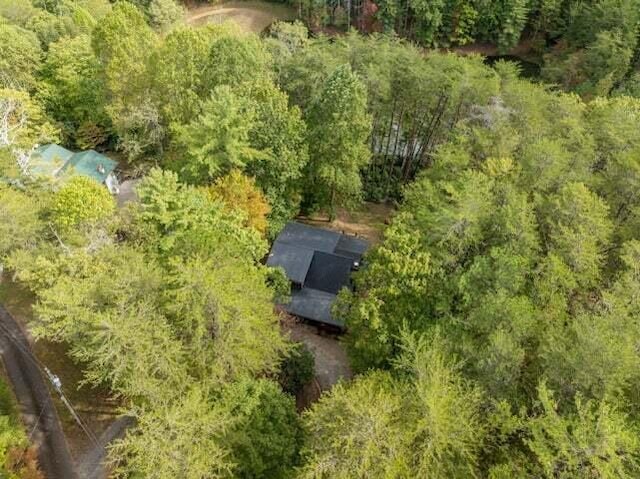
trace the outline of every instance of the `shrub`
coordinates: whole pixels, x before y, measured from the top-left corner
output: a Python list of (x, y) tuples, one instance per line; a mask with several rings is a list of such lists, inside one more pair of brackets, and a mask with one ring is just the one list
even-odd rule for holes
[(297, 395), (302, 389), (306, 385), (313, 379), (315, 372), (315, 362), (313, 354), (309, 350), (304, 343), (298, 342), (292, 350), (290, 356), (282, 363), (279, 381), (284, 391), (293, 395)]

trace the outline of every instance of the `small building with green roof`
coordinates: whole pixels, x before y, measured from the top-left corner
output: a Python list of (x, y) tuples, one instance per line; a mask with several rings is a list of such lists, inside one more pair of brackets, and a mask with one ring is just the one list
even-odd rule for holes
[(78, 175), (87, 176), (106, 186), (112, 194), (118, 194), (119, 186), (115, 172), (117, 162), (93, 150), (90, 150), (74, 153), (58, 145), (49, 144), (38, 147), (34, 152), (30, 161), (30, 169), (35, 175), (48, 177), (56, 179)]

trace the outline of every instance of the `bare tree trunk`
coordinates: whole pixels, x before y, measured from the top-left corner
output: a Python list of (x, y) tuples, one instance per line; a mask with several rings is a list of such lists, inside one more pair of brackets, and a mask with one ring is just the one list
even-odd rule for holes
[(397, 104), (397, 98), (394, 97), (394, 99), (391, 113), (389, 123), (387, 135), (386, 144), (383, 151), (381, 157), (383, 160), (381, 167), (382, 171), (384, 171), (385, 164), (388, 160), (389, 149), (391, 142), (391, 136), (393, 133), (394, 122), (395, 116), (395, 111)]
[(423, 110), (424, 106), (421, 106), (414, 111), (413, 118), (419, 118), (414, 124), (410, 137), (410, 142), (408, 145), (407, 150), (403, 159), (403, 163), (401, 169), (401, 175), (402, 181), (406, 181), (408, 176), (408, 172), (411, 168), (420, 136), (419, 134), (422, 130), (429, 114), (427, 109), (425, 109), (421, 117), (418, 117), (418, 111)]
[(424, 166), (424, 156), (425, 152), (429, 152), (431, 143), (439, 126), (442, 116), (446, 108), (448, 101), (448, 96), (442, 95), (438, 103), (437, 110), (433, 124), (428, 131), (428, 135), (419, 153), (418, 158), (418, 167)]
[(449, 129), (451, 130), (456, 125), (460, 118), (463, 102), (464, 104), (464, 100), (465, 99), (461, 98), (456, 108), (456, 111), (452, 118), (452, 121), (450, 122)]
[(394, 172), (395, 165), (397, 160), (397, 149), (400, 138), (401, 137), (404, 108), (404, 103), (399, 112), (397, 127), (396, 132), (396, 136), (393, 149), (389, 163), (387, 174), (386, 195), (388, 199), (388, 195), (389, 197), (390, 184), (392, 177), (395, 177)]
[(403, 33), (406, 35), (408, 30), (409, 9), (409, 0), (405, 0), (406, 7), (404, 10), (404, 15), (403, 22), (404, 24), (402, 28)]
[(330, 212), (329, 216), (330, 222), (334, 221), (336, 216), (335, 205), (335, 198), (337, 178), (337, 170), (335, 167), (333, 168), (334, 176), (333, 181), (331, 186), (330, 201)]
[(386, 146), (384, 150), (384, 155), (386, 156), (391, 141), (391, 137), (393, 130), (394, 121), (395, 115), (395, 111), (397, 103), (397, 98), (394, 98), (392, 109), (390, 117), (388, 130), (387, 137)]

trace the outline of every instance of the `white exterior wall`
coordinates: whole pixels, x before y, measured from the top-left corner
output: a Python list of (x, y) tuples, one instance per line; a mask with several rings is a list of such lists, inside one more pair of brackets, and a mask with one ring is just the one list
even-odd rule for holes
[(106, 185), (108, 189), (111, 194), (115, 195), (119, 194), (119, 183), (114, 173), (113, 172), (109, 174), (105, 180), (104, 184)]

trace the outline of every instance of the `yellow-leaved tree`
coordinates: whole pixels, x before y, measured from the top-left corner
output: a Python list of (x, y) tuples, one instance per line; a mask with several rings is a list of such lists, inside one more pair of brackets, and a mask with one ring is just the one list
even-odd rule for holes
[(256, 184), (253, 178), (245, 175), (238, 170), (232, 170), (230, 173), (217, 179), (215, 183), (207, 188), (207, 192), (212, 199), (218, 199), (224, 202), (226, 208), (231, 211), (239, 212), (245, 215), (245, 225), (256, 229), (260, 234), (264, 236), (268, 228), (267, 216), (270, 211), (270, 207), (264, 194)]

